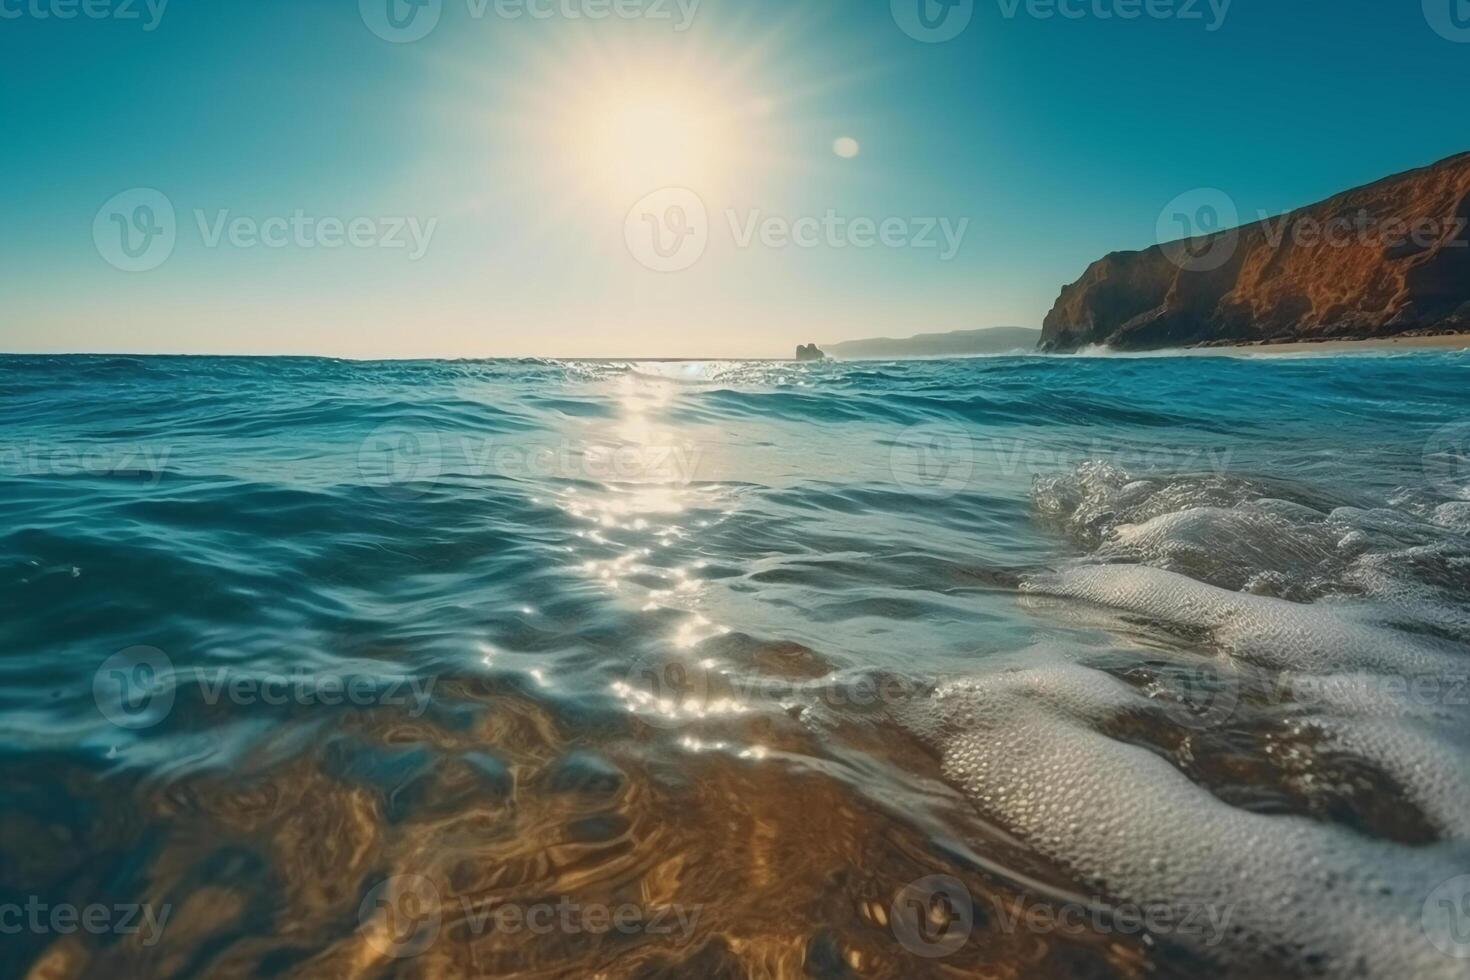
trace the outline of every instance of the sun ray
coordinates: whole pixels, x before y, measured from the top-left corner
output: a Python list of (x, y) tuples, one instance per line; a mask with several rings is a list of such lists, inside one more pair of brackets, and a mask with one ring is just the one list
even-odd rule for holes
[(809, 176), (826, 162), (814, 158), (813, 147), (826, 147), (838, 135), (839, 121), (824, 118), (823, 94), (842, 84), (834, 80), (851, 72), (852, 61), (820, 71), (793, 51), (814, 15), (794, 9), (781, 18), (751, 21), (747, 29), (699, 36), (595, 32), (563, 33), (545, 43), (520, 45), (506, 52), (516, 63), (492, 73), (470, 53), (444, 69), (457, 78), (467, 98), (444, 110), (471, 143), (478, 139), (491, 180), (459, 180), (465, 193), (455, 204), (466, 211), (486, 210), (529, 199), (539, 202), (535, 221), (517, 226), (521, 244), (571, 228), (603, 229), (621, 221), (628, 207), (650, 192), (673, 185), (694, 190), (713, 207), (750, 207), (778, 198), (783, 183)]

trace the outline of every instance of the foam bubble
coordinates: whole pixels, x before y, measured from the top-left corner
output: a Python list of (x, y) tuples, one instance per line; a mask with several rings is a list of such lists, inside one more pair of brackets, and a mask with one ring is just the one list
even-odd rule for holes
[(1070, 568), (1054, 575), (1035, 577), (1022, 584), (1025, 591), (1098, 604), (1142, 616), (1159, 624), (1210, 633), (1214, 644), (1222, 651), (1274, 669), (1328, 671), (1353, 668), (1398, 672), (1451, 672), (1459, 661), (1446, 644), (1375, 624), (1358, 608), (1345, 606), (1305, 605), (1280, 599), (1237, 593), (1198, 582), (1179, 574), (1141, 565), (1101, 565)]
[(1071, 871), (1079, 881), (1121, 901), (1163, 903), (1208, 912), (1220, 929), (1180, 939), (1238, 971), (1287, 968), (1304, 974), (1443, 977), (1464, 976), (1463, 964), (1443, 957), (1425, 938), (1418, 922), (1423, 901), (1440, 880), (1470, 867), (1470, 849), (1456, 842), (1418, 849), (1369, 839), (1345, 829), (1296, 816), (1268, 816), (1231, 807), (1150, 751), (1109, 738), (1097, 728), (1142, 700), (1126, 686), (1097, 671), (1075, 665), (1050, 665), (949, 684), (938, 691), (922, 729), (948, 732), (942, 747), (945, 775), (964, 789), (984, 813)]
[(1397, 491), (1383, 508), (1334, 507), (1298, 488), (1299, 500), (1285, 499), (1284, 488), (1222, 475), (1140, 479), (1108, 463), (1091, 461), (1064, 475), (1038, 480), (1032, 492), (1036, 511), (1099, 561), (1139, 563), (1174, 571), (1213, 585), (1303, 601), (1338, 595), (1368, 595), (1420, 605), (1426, 596), (1441, 606), (1464, 607), (1470, 598), (1470, 518), (1461, 501), (1443, 501), (1418, 488)]
[[(1115, 647), (1088, 656), (1036, 648), (1029, 662), (940, 687), (929, 704), (911, 706), (906, 724), (940, 749), (945, 773), (992, 820), (1072, 873), (1079, 885), (1120, 901), (1210, 908), (1229, 922), (1219, 936), (1178, 936), (1233, 974), (1465, 977), (1468, 964), (1447, 956), (1425, 935), (1425, 902), (1441, 882), (1470, 870), (1470, 542), (1458, 533), (1468, 517), (1461, 505), (1419, 489), (1400, 490), (1382, 507), (1344, 507), (1307, 492), (1223, 476), (1141, 479), (1106, 463), (1092, 462), (1034, 486), (1035, 510), (1087, 552), (1073, 564), (1023, 581), (1023, 602), (1040, 615), (1105, 629)], [(1148, 687), (1123, 683), (1158, 669), (1159, 660), (1208, 663), (1240, 682), (1222, 731), (1192, 728)], [(1200, 769), (1200, 754), (1226, 757), (1219, 769)], [(1227, 800), (1272, 800), (1258, 812)]]

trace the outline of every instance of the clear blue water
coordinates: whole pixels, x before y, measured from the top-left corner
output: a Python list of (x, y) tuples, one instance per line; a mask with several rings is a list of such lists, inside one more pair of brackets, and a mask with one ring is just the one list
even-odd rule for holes
[[(6, 936), (0, 967), (17, 976), (40, 961), (69, 975), (748, 975), (940, 975), (942, 970), (1077, 975), (1468, 975), (1434, 889), (1470, 871), (1470, 726), (1456, 689), (1470, 650), (1470, 355), (1422, 353), (1331, 357), (1023, 357), (895, 363), (346, 362), (311, 359), (0, 357), (0, 772), (0, 903), (140, 903), (170, 912), (159, 936), (31, 928)], [(517, 933), (479, 929), (473, 907), (547, 899), (699, 912), (683, 931)], [(1014, 927), (1003, 910), (1071, 903), (1110, 909), (1210, 905), (1230, 930)], [(938, 874), (962, 889), (968, 929), (951, 949), (904, 931), (905, 896)], [(370, 899), (407, 881), (433, 890), (432, 942), (384, 945)]]

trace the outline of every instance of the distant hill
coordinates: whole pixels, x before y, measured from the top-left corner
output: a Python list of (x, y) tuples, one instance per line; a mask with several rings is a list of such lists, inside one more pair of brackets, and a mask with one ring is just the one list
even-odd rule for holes
[(1002, 353), (1035, 349), (1040, 338), (1040, 330), (1020, 327), (994, 327), (989, 328), (917, 335), (906, 339), (878, 338), (834, 343), (824, 347), (826, 354), (838, 358), (875, 358), (948, 357)]

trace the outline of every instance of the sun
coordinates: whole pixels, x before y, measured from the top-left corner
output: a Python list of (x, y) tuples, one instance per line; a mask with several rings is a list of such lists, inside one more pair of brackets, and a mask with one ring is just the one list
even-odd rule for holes
[(707, 195), (760, 178), (766, 166), (762, 156), (774, 142), (767, 128), (766, 103), (740, 79), (722, 79), (674, 65), (618, 63), (578, 67), (581, 84), (558, 100), (542, 120), (535, 143), (542, 160), (550, 164), (548, 173), (589, 200), (628, 204), (664, 187), (683, 187)]
[(829, 116), (831, 99), (856, 77), (833, 69), (821, 72), (795, 44), (810, 14), (794, 8), (782, 18), (742, 31), (664, 36), (655, 31), (563, 30), (535, 42), (503, 47), (493, 71), (482, 64), (483, 51), (468, 47), (441, 67), (463, 79), (463, 99), (438, 108), (463, 151), (458, 206), (468, 213), (522, 212), (515, 229), (519, 242), (576, 241), (578, 261), (603, 264), (606, 235), (621, 239), (629, 209), (652, 194), (672, 189), (694, 193), (711, 214), (777, 205), (806, 183), (819, 178), (832, 155), (825, 144), (844, 130)]
[(725, 130), (723, 107), (715, 100), (651, 89), (610, 93), (584, 106), (585, 119), (566, 134), (567, 142), (586, 146), (585, 176), (591, 181), (627, 194), (670, 185), (695, 186), (723, 179), (722, 166), (734, 163), (738, 149), (731, 134)]
[(660, 43), (591, 38), (525, 51), (511, 83), (490, 95), (494, 113), (481, 116), (502, 172), (510, 171), (517, 179), (516, 191), (557, 202), (560, 215), (587, 215), (604, 209), (621, 213), (647, 194), (670, 187), (687, 188), (707, 198), (756, 199), (771, 174), (799, 164), (790, 155), (793, 122), (788, 115), (795, 94), (768, 70), (765, 48), (690, 43), (686, 37)]

